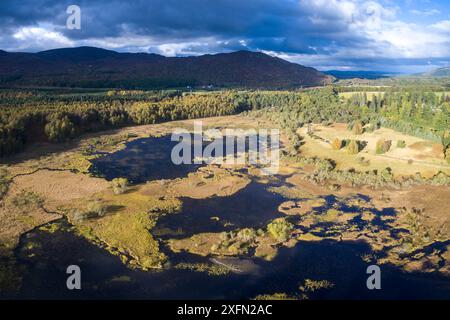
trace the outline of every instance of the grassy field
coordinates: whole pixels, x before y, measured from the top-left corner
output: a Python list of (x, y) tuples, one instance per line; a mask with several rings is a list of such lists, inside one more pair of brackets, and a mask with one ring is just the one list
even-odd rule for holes
[(443, 95), (450, 96), (450, 91), (446, 91), (444, 92), (437, 92), (434, 94), (441, 96)]
[[(302, 154), (306, 156), (315, 156), (323, 158), (329, 158), (335, 161), (339, 169), (349, 169), (351, 168), (362, 171), (372, 170), (376, 169), (381, 170), (386, 167), (390, 167), (393, 171), (394, 175), (400, 176), (405, 175), (412, 175), (418, 172), (425, 176), (431, 176), (440, 171), (450, 174), (450, 167), (444, 159), (442, 145), (404, 134), (385, 128), (381, 128), (371, 133), (367, 132), (360, 135), (355, 135), (352, 131), (348, 130), (346, 124), (337, 123), (329, 126), (317, 125), (313, 125), (313, 137), (308, 135), (306, 127), (299, 129), (299, 133), (304, 137), (305, 144), (301, 147)], [(367, 145), (357, 154), (349, 154), (345, 147), (340, 150), (334, 150), (331, 146), (331, 142), (336, 138), (342, 140), (346, 139), (364, 141)], [(392, 146), (388, 152), (381, 154), (376, 154), (376, 144), (379, 139), (392, 140)], [(406, 142), (406, 148), (401, 148), (397, 147), (397, 142), (401, 140)]]
[[(345, 99), (349, 99), (354, 95), (358, 94), (362, 94), (365, 92), (363, 92), (343, 92), (339, 93), (339, 96), (344, 98)], [(366, 94), (369, 101), (371, 101), (374, 95), (379, 95), (383, 96), (384, 92), (371, 91), (367, 91)]]
[[(366, 93), (367, 97), (367, 98), (370, 102), (373, 98), (373, 96), (377, 96), (379, 95), (382, 97), (384, 95), (384, 91), (379, 92), (375, 91), (359, 91), (355, 92), (343, 92), (339, 93), (339, 96), (345, 99), (350, 99), (353, 95)], [(440, 97), (443, 95), (450, 96), (450, 91), (444, 91), (446, 92), (440, 91), (442, 92), (436, 92), (434, 93)]]

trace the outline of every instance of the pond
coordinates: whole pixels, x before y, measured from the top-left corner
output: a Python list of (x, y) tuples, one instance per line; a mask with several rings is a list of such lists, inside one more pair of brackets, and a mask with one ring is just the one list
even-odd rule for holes
[[(205, 153), (205, 149), (213, 142), (202, 140), (197, 136), (189, 141), (172, 141), (170, 135), (156, 137), (140, 138), (127, 143), (124, 149), (108, 154), (103, 154), (98, 158), (92, 160), (92, 164), (90, 172), (109, 180), (119, 177), (127, 178), (132, 183), (143, 183), (147, 181), (163, 179), (172, 179), (186, 177), (188, 173), (196, 171), (199, 167), (205, 165), (192, 163), (176, 165), (172, 160), (172, 151), (175, 146), (180, 143), (184, 150), (191, 149), (191, 155), (194, 155), (194, 144), (201, 146), (201, 154)], [(238, 148), (234, 144), (238, 139), (235, 137), (229, 141), (233, 142), (233, 148), (227, 148), (227, 139), (225, 139), (221, 149), (221, 154), (225, 156), (238, 154)], [(245, 143), (240, 150), (247, 152), (251, 149), (248, 136), (242, 141)], [(216, 156), (215, 151), (212, 151), (212, 156)], [(270, 138), (268, 144), (270, 148)]]
[(118, 177), (125, 177), (132, 183), (142, 183), (150, 180), (171, 179), (187, 176), (188, 173), (196, 171), (201, 165), (196, 164), (176, 165), (171, 161), (171, 152), (174, 146), (179, 143), (176, 141), (171, 141), (171, 136), (156, 137), (142, 138), (127, 143), (124, 149), (113, 153), (104, 155), (96, 159), (92, 160), (91, 173), (101, 176), (108, 180), (111, 180)]
[(215, 232), (228, 231), (240, 228), (250, 227), (255, 228), (264, 228), (270, 221), (283, 215), (278, 212), (277, 208), (285, 199), (280, 195), (267, 191), (268, 186), (253, 182), (245, 188), (230, 196), (224, 197), (213, 197), (202, 199), (182, 198), (183, 206), (181, 213), (163, 216), (159, 219), (156, 228), (153, 229), (152, 233), (164, 239), (169, 238), (181, 238), (188, 237), (201, 232)]

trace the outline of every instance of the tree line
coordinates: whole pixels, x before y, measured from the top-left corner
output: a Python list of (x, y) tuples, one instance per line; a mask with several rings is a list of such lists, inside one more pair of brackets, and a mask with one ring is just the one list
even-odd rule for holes
[(25, 145), (37, 139), (53, 142), (63, 142), (74, 138), (83, 133), (131, 125), (159, 123), (159, 122), (235, 114), (244, 111), (248, 106), (245, 96), (233, 91), (189, 94), (160, 92), (146, 94), (140, 92), (128, 94), (121, 92), (109, 92), (102, 94), (78, 94), (74, 95), (58, 94), (30, 94), (26, 92), (13, 92), (9, 91), (0, 95), (2, 103), (0, 107), (0, 157), (21, 151)]
[(389, 127), (406, 133), (441, 142), (446, 149), (450, 143), (448, 131), (450, 120), (450, 98), (444, 94), (437, 94), (420, 89), (379, 92), (369, 99), (366, 93), (355, 93), (349, 100), (340, 97), (336, 88), (329, 86), (324, 88), (304, 91), (237, 91), (233, 90), (189, 93), (173, 90), (169, 91), (114, 91), (69, 93), (65, 92), (49, 92), (18, 90), (8, 90), (0, 91), (0, 157), (21, 151), (25, 145), (39, 139), (52, 142), (63, 142), (74, 138), (83, 133), (132, 125), (149, 124), (177, 120), (230, 115), (246, 111), (257, 110), (282, 126), (293, 140), (294, 144), (299, 144), (296, 129), (308, 123), (345, 122), (352, 126), (357, 123), (376, 129), (381, 126)]

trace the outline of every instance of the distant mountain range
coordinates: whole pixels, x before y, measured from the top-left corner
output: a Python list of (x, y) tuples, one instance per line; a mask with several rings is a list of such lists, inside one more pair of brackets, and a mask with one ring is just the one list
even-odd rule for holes
[(92, 47), (79, 47), (49, 50), (36, 53), (11, 53), (0, 50), (0, 86), (44, 86), (126, 88), (163, 88), (192, 86), (197, 87), (203, 86), (226, 87), (262, 88), (276, 89), (309, 86), (318, 86), (330, 83), (335, 79), (314, 69), (290, 62), (258, 52), (241, 51), (211, 55), (206, 55), (191, 57), (166, 57), (161, 55), (144, 53), (123, 53)]
[(338, 79), (352, 79), (356, 78), (363, 79), (367, 79), (371, 80), (376, 79), (385, 78), (398, 75), (398, 73), (387, 72), (381, 71), (362, 71), (364, 70), (356, 71), (350, 71), (332, 70), (328, 70), (330, 71), (325, 71), (324, 73), (332, 76)]
[(427, 72), (419, 74), (422, 76), (429, 77), (450, 77), (450, 67), (443, 67)]

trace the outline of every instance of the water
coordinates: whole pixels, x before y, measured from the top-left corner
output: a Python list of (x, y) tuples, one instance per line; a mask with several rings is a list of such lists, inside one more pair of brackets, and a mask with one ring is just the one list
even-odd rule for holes
[(160, 137), (154, 137), (137, 139), (126, 144), (126, 148), (122, 150), (109, 154), (103, 156), (93, 160), (92, 165), (91, 172), (101, 176), (108, 180), (111, 180), (117, 177), (125, 177), (132, 183), (142, 183), (150, 180), (171, 179), (187, 176), (188, 173), (196, 171), (201, 165), (175, 165), (171, 160), (171, 152), (173, 147), (179, 143), (176, 141), (171, 141), (171, 136), (164, 136)]
[(180, 213), (163, 216), (159, 219), (156, 227), (152, 233), (164, 239), (169, 238), (181, 238), (188, 237), (201, 232), (216, 232), (227, 231), (245, 227), (262, 228), (266, 226), (270, 221), (283, 215), (278, 212), (277, 207), (285, 200), (282, 196), (267, 191), (268, 186), (252, 182), (245, 188), (230, 196), (224, 197), (213, 197), (205, 199), (201, 199), (183, 198), (183, 208)]
[[(182, 164), (178, 165), (174, 164), (171, 158), (172, 149), (180, 142), (171, 140), (171, 136), (168, 135), (160, 137), (141, 138), (127, 143), (125, 149), (110, 154), (106, 154), (92, 161), (91, 173), (101, 176), (108, 180), (111, 180), (117, 177), (125, 177), (132, 183), (143, 183), (150, 180), (169, 179), (184, 177), (191, 172), (195, 172), (198, 168), (205, 164)], [(198, 144), (202, 146), (202, 154), (211, 142), (205, 141), (201, 141), (200, 137), (191, 138), (191, 142), (182, 140), (182, 143), (186, 149), (190, 149), (193, 156), (195, 139)], [(221, 150), (223, 156), (232, 155), (237, 155), (237, 150), (227, 150), (226, 139)], [(250, 150), (249, 139), (247, 136), (243, 149), (246, 151)], [(212, 152), (212, 156), (216, 156), (215, 152)]]
[[(249, 299), (261, 294), (270, 294), (282, 292), (294, 295), (299, 293), (298, 287), (307, 279), (332, 281), (335, 285), (332, 289), (323, 290), (310, 294), (311, 299), (450, 299), (450, 279), (435, 274), (405, 273), (394, 267), (382, 265), (382, 290), (368, 290), (366, 284), (368, 263), (364, 262), (361, 257), (372, 253), (368, 245), (361, 242), (338, 242), (334, 241), (300, 242), (293, 248), (281, 248), (275, 259), (269, 262), (257, 258), (239, 257), (252, 266), (247, 273), (234, 273), (218, 276), (211, 276), (206, 273), (170, 268), (165, 270), (144, 272), (127, 268), (117, 257), (63, 228), (52, 234), (36, 229), (23, 236), (15, 253), (19, 265), (24, 267), (23, 285), (16, 295), (5, 297), (49, 299), (83, 299), (87, 298), (114, 299)], [(189, 236), (201, 232), (217, 232), (246, 227), (259, 228), (278, 217), (277, 206), (284, 201), (282, 196), (266, 191), (269, 186), (253, 182), (244, 189), (230, 196), (209, 198), (200, 200), (184, 198), (182, 212), (161, 217), (152, 233), (161, 241), (162, 250), (167, 254), (172, 265), (182, 262), (201, 262), (210, 263), (210, 258), (184, 253), (173, 254), (164, 244), (164, 239)], [(126, 177), (135, 182), (164, 178), (176, 178), (196, 170), (199, 166), (192, 165), (171, 167), (169, 159), (172, 145), (168, 137), (139, 139), (129, 143), (125, 149), (95, 160), (95, 171), (107, 178)], [(73, 264), (80, 265), (82, 272), (82, 290), (66, 290), (66, 267)], [(358, 209), (339, 202), (334, 196), (327, 196), (323, 211), (335, 205), (342, 210), (350, 212)], [(373, 213), (388, 216), (394, 214), (390, 209)], [(218, 221), (210, 219), (218, 216)]]
[[(270, 262), (257, 259), (251, 259), (258, 267), (255, 272), (243, 274), (231, 274), (220, 276), (210, 276), (205, 273), (174, 269), (144, 272), (129, 269), (120, 262), (119, 258), (108, 253), (69, 231), (58, 231), (52, 234), (37, 230), (23, 237), (21, 245), (17, 252), (18, 262), (27, 266), (22, 288), (15, 298), (68, 299), (96, 298), (102, 299), (248, 299), (264, 293), (286, 292), (293, 295), (299, 292), (298, 287), (308, 278), (317, 280), (326, 279), (335, 283), (334, 288), (313, 293), (309, 297), (319, 299), (433, 299), (450, 299), (450, 284), (447, 279), (435, 275), (423, 274), (406, 274), (392, 267), (382, 266), (382, 290), (368, 291), (365, 284), (367, 264), (361, 260), (360, 255), (370, 253), (370, 248), (362, 243), (323, 241), (319, 243), (300, 242), (293, 248), (282, 248), (276, 258)], [(82, 271), (82, 290), (70, 291), (66, 289), (66, 267), (72, 264), (78, 264)], [(171, 261), (207, 262), (209, 259), (183, 253), (170, 255)], [(35, 249), (29, 250), (25, 249), (31, 241)]]

